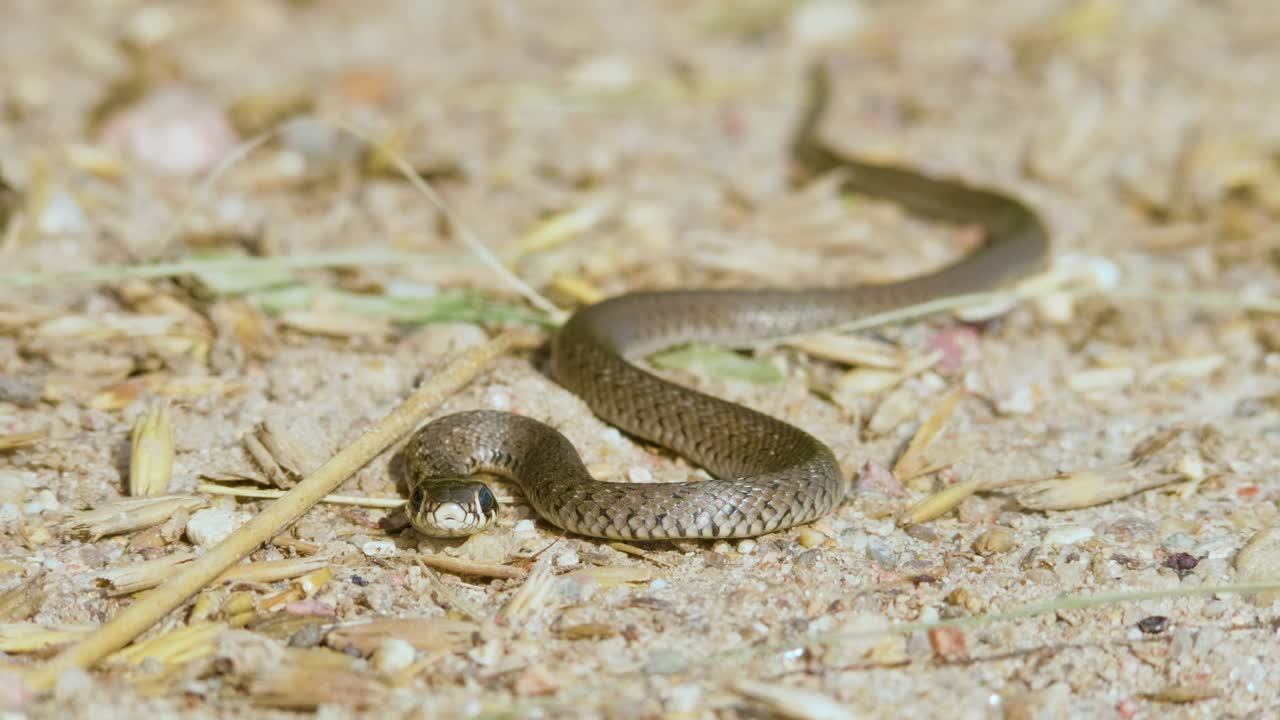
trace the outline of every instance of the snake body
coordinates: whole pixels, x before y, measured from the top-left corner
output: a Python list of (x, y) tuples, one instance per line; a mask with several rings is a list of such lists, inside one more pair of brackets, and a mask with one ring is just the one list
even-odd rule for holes
[(688, 290), (628, 293), (579, 310), (558, 331), (551, 344), (551, 373), (560, 384), (583, 399), (600, 418), (631, 434), (673, 450), (708, 470), (716, 479), (689, 482), (636, 484), (598, 481), (588, 473), (572, 444), (559, 432), (533, 419), (494, 411), (463, 412), (430, 423), (417, 432), (406, 448), (406, 471), (414, 491), (408, 510), (414, 525), (428, 534), (465, 534), (438, 528), (431, 508), (452, 501), (482, 529), (496, 504), (478, 501), (461, 479), (479, 472), (497, 473), (518, 483), (532, 507), (546, 520), (573, 533), (615, 539), (732, 538), (755, 536), (815, 520), (838, 506), (848, 486), (830, 449), (809, 433), (769, 415), (667, 381), (634, 364), (637, 357), (669, 346), (694, 341), (735, 344), (829, 328), (859, 317), (941, 298), (986, 290), (1036, 271), (1048, 256), (1048, 236), (1040, 220), (1027, 206), (1005, 194), (926, 176), (913, 171), (843, 157), (817, 141), (817, 127), (829, 95), (826, 74), (820, 71), (812, 77), (810, 101), (792, 149), (799, 166), (811, 176), (839, 170), (845, 190), (888, 198), (918, 214), (945, 221), (979, 225), (985, 230), (986, 244), (957, 262), (927, 274), (883, 285), (791, 290)]

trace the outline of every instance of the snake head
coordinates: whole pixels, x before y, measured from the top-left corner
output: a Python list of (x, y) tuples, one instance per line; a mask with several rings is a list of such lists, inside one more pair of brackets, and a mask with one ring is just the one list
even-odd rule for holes
[(435, 479), (416, 485), (405, 508), (411, 524), (421, 534), (431, 537), (464, 537), (480, 532), (489, 526), (497, 515), (499, 505), (490, 488), (483, 482), (464, 479)]

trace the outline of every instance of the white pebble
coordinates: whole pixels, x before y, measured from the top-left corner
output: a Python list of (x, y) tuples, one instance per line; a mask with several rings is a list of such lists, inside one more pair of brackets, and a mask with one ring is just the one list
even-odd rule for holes
[(214, 508), (206, 508), (196, 512), (189, 518), (185, 530), (187, 538), (195, 545), (201, 547), (208, 547), (219, 543), (247, 521), (249, 515), (224, 509)]
[(24, 504), (23, 508), (23, 512), (28, 515), (34, 515), (46, 511), (56, 510), (60, 505), (56, 497), (50, 489), (41, 489), (33, 499)]
[(572, 567), (580, 564), (580, 559), (576, 550), (570, 549), (555, 556), (554, 565), (558, 567)]
[(19, 507), (15, 503), (7, 502), (0, 505), (0, 524), (5, 524), (16, 521), (21, 515)]
[(535, 522), (531, 519), (521, 519), (513, 526), (513, 533), (518, 535), (529, 534), (533, 534), (535, 531)]
[(757, 548), (757, 542), (753, 539), (744, 539), (739, 542), (737, 546), (737, 553), (744, 555), (749, 555), (754, 553)]
[(1031, 413), (1035, 410), (1036, 404), (1035, 393), (1030, 385), (1020, 385), (1004, 398), (997, 401), (996, 408), (998, 412), (1004, 415), (1026, 415)]
[(58, 192), (52, 195), (37, 219), (37, 227), (43, 234), (52, 235), (68, 234), (85, 230), (88, 226), (84, 213), (80, 205), (73, 196), (65, 192)]
[(1075, 545), (1091, 539), (1095, 534), (1093, 530), (1086, 526), (1065, 526), (1051, 529), (1044, 535), (1043, 544), (1047, 546), (1062, 545)]
[(109, 147), (122, 150), (156, 171), (173, 175), (191, 175), (201, 173), (213, 167), (235, 148), (238, 138), (223, 110), (209, 98), (186, 88), (170, 87), (153, 92), (131, 108), (110, 117), (103, 126), (102, 141)]
[(601, 91), (619, 91), (625, 89), (635, 82), (635, 71), (631, 63), (626, 58), (605, 55), (589, 59), (573, 69), (570, 74), (570, 82), (583, 89)]
[(648, 469), (641, 467), (633, 467), (628, 469), (627, 476), (629, 481), (635, 483), (648, 483), (653, 481), (652, 474)]
[(857, 33), (864, 24), (864, 10), (860, 3), (843, 0), (820, 0), (816, 2), (804, 3), (788, 17), (788, 33), (794, 41), (803, 46), (821, 46), (847, 39)]
[(659, 578), (654, 580), (649, 583), (649, 589), (654, 591), (663, 589), (668, 586), (668, 582), (665, 579)]
[(361, 546), (361, 550), (364, 555), (368, 557), (387, 558), (395, 556), (397, 551), (395, 543), (390, 540), (385, 539), (381, 540), (371, 540), (365, 543)]
[(379, 643), (372, 655), (371, 659), (374, 669), (386, 673), (394, 673), (409, 667), (415, 659), (416, 651), (412, 644), (400, 638), (386, 638)]
[(28, 490), (36, 484), (36, 474), (29, 471), (17, 470), (0, 470), (0, 501), (13, 502), (19, 502), (25, 498)]

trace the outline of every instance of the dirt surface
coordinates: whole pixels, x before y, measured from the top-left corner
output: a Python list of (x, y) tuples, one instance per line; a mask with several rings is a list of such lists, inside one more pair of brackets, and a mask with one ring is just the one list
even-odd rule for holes
[[(284, 716), (318, 707), (320, 716), (845, 717), (1270, 717), (1280, 705), (1275, 599), (1201, 589), (1280, 576), (1276, 474), (1280, 467), (1280, 322), (1261, 308), (1280, 282), (1280, 15), (1269, 2), (1144, 1), (597, 3), (383, 2), (67, 3), (18, 0), (0, 28), (0, 539), (0, 698), (13, 717)], [(240, 141), (303, 113), (344, 121), (399, 154), (431, 182), (470, 231), (561, 308), (626, 290), (691, 286), (792, 286), (883, 281), (933, 268), (973, 247), (973, 232), (919, 221), (880, 201), (841, 199), (831, 181), (791, 184), (787, 148), (810, 62), (829, 61), (838, 97), (823, 134), (844, 149), (992, 186), (1027, 199), (1052, 226), (1057, 275), (1070, 283), (993, 316), (918, 320), (865, 334), (875, 345), (825, 358), (790, 347), (759, 347), (752, 357), (783, 377), (766, 385), (705, 371), (669, 370), (670, 377), (789, 420), (829, 442), (854, 482), (848, 503), (815, 525), (738, 543), (664, 543), (633, 549), (565, 535), (538, 520), (509, 487), (498, 527), (465, 543), (420, 539), (393, 510), (322, 504), (250, 560), (296, 569), (278, 581), (258, 575), (213, 586), (143, 636), (158, 641), (91, 672), (64, 672), (52, 694), (27, 696), (20, 674), (131, 602), (113, 571), (203, 549), (262, 505), (196, 491), (199, 482), (284, 488), (380, 418), (452, 356), (505, 324), (536, 321), (540, 314), (464, 248), (458, 231), (377, 152), (327, 126), (296, 124), (245, 156), (208, 188), (199, 183)], [(562, 428), (602, 478), (682, 481), (697, 469), (613, 431), (547, 377), (538, 353), (503, 358), (435, 414), (474, 408), (512, 409)], [(201, 499), (146, 523), (130, 510), (116, 535), (76, 530), (84, 512), (126, 497), (132, 464), (161, 450), (129, 448), (132, 429), (165, 402), (175, 435), (170, 492)], [(342, 486), (348, 496), (397, 497), (395, 452), (386, 453)], [(937, 520), (901, 522), (915, 501), (973, 480), (979, 490)], [(965, 392), (911, 473), (898, 458), (955, 389)], [(1162, 597), (1078, 607), (1091, 596), (1155, 592)], [(458, 558), (462, 574), (421, 566), (417, 554)], [(212, 257), (261, 259), (232, 269), (198, 264)], [(197, 262), (149, 275), (120, 267)], [(1010, 619), (1028, 604), (1062, 603)], [(475, 576), (494, 564), (511, 577)]]

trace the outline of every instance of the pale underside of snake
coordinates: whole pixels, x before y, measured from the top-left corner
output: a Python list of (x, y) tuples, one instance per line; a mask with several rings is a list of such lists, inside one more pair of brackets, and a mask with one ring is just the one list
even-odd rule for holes
[(848, 485), (829, 447), (808, 433), (769, 415), (667, 381), (636, 365), (636, 359), (662, 348), (694, 341), (735, 344), (830, 328), (856, 318), (937, 299), (991, 289), (1037, 271), (1048, 257), (1048, 236), (1038, 216), (1014, 197), (905, 169), (845, 158), (820, 143), (816, 131), (830, 94), (826, 70), (816, 70), (811, 77), (809, 101), (791, 150), (806, 178), (838, 170), (846, 191), (890, 199), (914, 213), (938, 220), (982, 227), (986, 241), (978, 250), (934, 272), (891, 283), (844, 288), (711, 290), (686, 290), (628, 293), (579, 310), (558, 330), (551, 343), (551, 373), (556, 381), (582, 399), (597, 416), (632, 435), (668, 448), (706, 469), (715, 479), (672, 483), (625, 483), (600, 481), (591, 477), (572, 444), (556, 430), (531, 418), (495, 411), (465, 412), (441, 418), (418, 430), (405, 448), (405, 472), (412, 493), (406, 510), (414, 527), (427, 536), (466, 536), (488, 527), (498, 508), (489, 487), (470, 476), (486, 472), (514, 480), (539, 516), (565, 530), (589, 536), (616, 539), (741, 538), (776, 531), (815, 520), (839, 506)]

